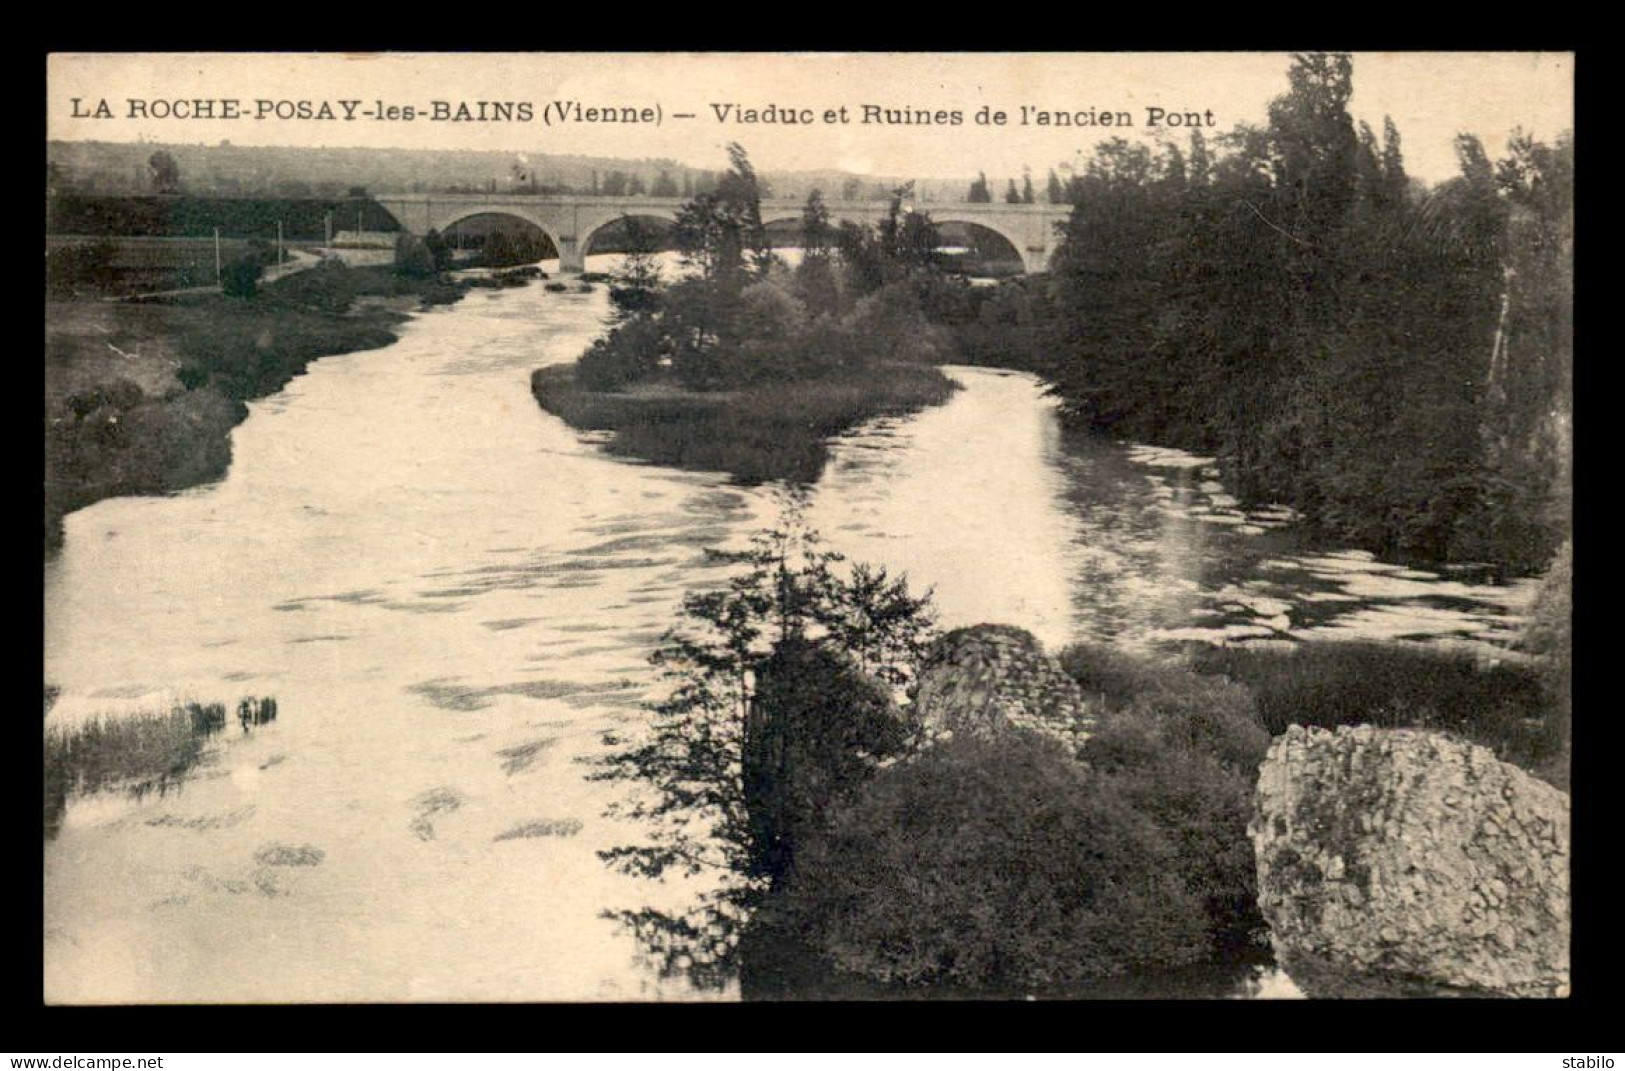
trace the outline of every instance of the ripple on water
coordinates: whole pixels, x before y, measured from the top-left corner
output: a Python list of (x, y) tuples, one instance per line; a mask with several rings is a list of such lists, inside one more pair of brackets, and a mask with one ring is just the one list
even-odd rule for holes
[(535, 680), (488, 686), (462, 685), (449, 677), (412, 684), (405, 690), (424, 696), (435, 706), (446, 710), (469, 712), (488, 708), (498, 696), (516, 696), (542, 700), (561, 699), (583, 695), (592, 696), (621, 691), (624, 686), (618, 683), (593, 683), (552, 680)]

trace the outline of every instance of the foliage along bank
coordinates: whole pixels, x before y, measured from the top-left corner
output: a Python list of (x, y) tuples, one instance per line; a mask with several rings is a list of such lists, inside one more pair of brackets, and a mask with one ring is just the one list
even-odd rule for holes
[(1247, 831), (1259, 765), (1272, 738), (1289, 724), (1325, 727), (1362, 724), (1438, 731), (1493, 748), (1500, 757), (1556, 782), (1566, 753), (1567, 707), (1553, 685), (1565, 680), (1566, 619), (1556, 613), (1530, 629), (1538, 660), (1482, 669), (1470, 653), (1410, 645), (1306, 644), (1297, 651), (1226, 649), (1182, 661), (1089, 642), (1062, 651), (1057, 668), (1083, 692), (1092, 726), (1081, 745), (1015, 728), (943, 739), (916, 701), (921, 677), (959, 664), (927, 660), (936, 638), (931, 600), (882, 568), (844, 563), (801, 521), (802, 499), (792, 496), (777, 527), (759, 533), (744, 552), (716, 552), (719, 562), (737, 567), (724, 584), (688, 595), (681, 618), (652, 656), (670, 686), (645, 727), (610, 732), (595, 777), (633, 787), (609, 813), (634, 822), (640, 839), (599, 853), (614, 868), (646, 878), (703, 877), (705, 890), (687, 911), (625, 910), (617, 913), (666, 972), (708, 989), (739, 981), (747, 998), (1110, 996), (1226, 995), (1269, 958), (1256, 896), (1256, 864)]
[[(376, 305), (358, 306), (363, 297), (391, 297), (438, 305), (459, 300), (465, 285), (447, 281), (436, 258), (423, 259), (418, 246), (404, 242), (396, 267), (349, 268), (333, 260), (262, 287), (258, 260), (246, 257), (230, 266), (222, 294), (195, 294), (137, 302), (108, 302), (93, 296), (54, 295), (47, 309), (44, 545), (48, 555), (60, 546), (65, 514), (110, 496), (168, 493), (220, 478), (230, 464), (230, 431), (248, 415), (244, 402), (276, 392), (316, 358), (384, 346), (397, 338), (391, 329), (405, 318), (402, 312)], [(165, 354), (174, 371), (144, 385), (126, 377), (123, 365), (139, 352)]]
[(1070, 185), (1071, 212), (1047, 280), (1018, 279), (985, 299), (979, 317), (962, 331), (975, 360), (1021, 364), (1051, 379), (1075, 423), (1115, 436), (1219, 456), (1229, 485), (1248, 500), (1289, 502), (1321, 533), (1400, 560), (1492, 562), (1511, 575), (1541, 570), (1568, 533), (1571, 502), (1573, 145), (1568, 133), (1549, 145), (1517, 133), (1498, 161), (1470, 134), (1457, 138), (1460, 176), (1430, 188), (1406, 174), (1398, 127), (1387, 121), (1380, 135), (1348, 114), (1355, 70), (1344, 54), (1304, 54), (1294, 59), (1288, 92), (1273, 102), (1265, 126), (1240, 126), (1211, 144), (1195, 131), (1187, 149), (1108, 140)]

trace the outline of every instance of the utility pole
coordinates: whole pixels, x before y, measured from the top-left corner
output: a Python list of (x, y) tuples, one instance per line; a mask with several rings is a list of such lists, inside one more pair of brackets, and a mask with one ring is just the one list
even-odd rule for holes
[(220, 233), (219, 226), (213, 227), (214, 245), (214, 259), (217, 285), (220, 285), (222, 281), (222, 261), (221, 254)]

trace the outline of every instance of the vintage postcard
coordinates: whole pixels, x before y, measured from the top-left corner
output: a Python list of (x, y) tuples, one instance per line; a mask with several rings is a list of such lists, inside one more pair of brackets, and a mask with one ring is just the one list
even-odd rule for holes
[(1574, 56), (1565, 53), (1198, 53), (58, 54), (48, 57), (45, 383), (44, 1000), (51, 1004), (1369, 997), (1568, 996)]

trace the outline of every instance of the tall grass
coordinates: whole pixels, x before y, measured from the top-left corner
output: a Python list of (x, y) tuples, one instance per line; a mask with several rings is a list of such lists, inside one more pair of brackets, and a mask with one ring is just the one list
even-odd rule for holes
[[(169, 492), (219, 478), (230, 463), (230, 430), (248, 414), (242, 402), (277, 392), (316, 358), (388, 346), (404, 316), (388, 309), (355, 306), (362, 296), (416, 297), (425, 305), (457, 302), (468, 287), (439, 277), (412, 278), (385, 267), (344, 267), (335, 263), (289, 276), (265, 286), (252, 299), (205, 295), (136, 304), (109, 305), (110, 325), (127, 349), (172, 352), (180, 358), (174, 385), (155, 395), (121, 381), (125, 371), (100, 330), (64, 330), (48, 335), (46, 355), (47, 397), (64, 394), (46, 413), (45, 545), (49, 552), (61, 543), (61, 518), (70, 511), (111, 496)], [(80, 389), (70, 394), (50, 389), (70, 365)]]
[[(57, 835), (69, 797), (111, 790), (142, 796), (153, 791), (164, 792), (176, 785), (204, 758), (210, 737), (223, 732), (229, 723), (225, 704), (187, 702), (163, 711), (146, 711), (126, 716), (99, 716), (69, 725), (47, 726), (44, 739), (44, 825), (47, 838)], [(275, 698), (244, 698), (237, 711), (244, 730), (276, 720)]]

